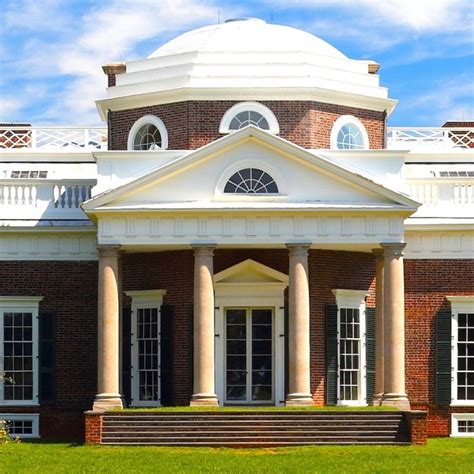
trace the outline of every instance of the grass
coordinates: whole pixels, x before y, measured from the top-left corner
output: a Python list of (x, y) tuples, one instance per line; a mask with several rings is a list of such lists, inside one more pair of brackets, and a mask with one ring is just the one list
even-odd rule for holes
[(0, 472), (7, 473), (116, 473), (155, 472), (178, 473), (284, 473), (368, 473), (472, 473), (474, 469), (474, 439), (430, 439), (427, 446), (326, 446), (260, 449), (199, 448), (125, 447), (87, 446), (55, 443), (25, 442), (0, 446)]
[(348, 407), (328, 406), (303, 406), (299, 407), (295, 406), (283, 406), (279, 407), (275, 406), (233, 406), (217, 407), (176, 406), (172, 407), (138, 408), (115, 409), (111, 411), (136, 412), (181, 412), (220, 411), (228, 412), (237, 411), (239, 412), (244, 411), (345, 411), (393, 411), (398, 410), (397, 408), (385, 406)]

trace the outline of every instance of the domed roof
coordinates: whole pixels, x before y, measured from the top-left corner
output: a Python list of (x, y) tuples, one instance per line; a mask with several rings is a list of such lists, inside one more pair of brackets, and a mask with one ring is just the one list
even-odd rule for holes
[(271, 24), (259, 19), (249, 18), (251, 19), (241, 19), (229, 20), (222, 24), (210, 25), (190, 31), (179, 36), (166, 43), (151, 54), (148, 58), (153, 58), (182, 53), (193, 52), (275, 52), (281, 53), (290, 52), (305, 52), (329, 57), (346, 58), (344, 54), (325, 41), (307, 32), (294, 28), (286, 26)]
[(392, 110), (395, 102), (388, 98), (388, 90), (380, 85), (378, 75), (369, 72), (372, 61), (351, 59), (323, 40), (307, 32), (286, 26), (270, 24), (258, 19), (240, 19), (196, 29), (181, 35), (166, 43), (145, 59), (126, 62), (125, 72), (116, 75), (116, 85), (107, 89), (107, 98), (97, 103), (104, 117), (108, 108), (118, 110), (122, 107), (130, 108), (155, 104), (194, 100), (233, 100), (237, 101), (292, 100), (308, 100), (380, 110)]

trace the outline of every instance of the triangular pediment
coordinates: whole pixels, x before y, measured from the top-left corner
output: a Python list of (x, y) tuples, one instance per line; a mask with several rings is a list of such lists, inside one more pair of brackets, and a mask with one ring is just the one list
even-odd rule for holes
[[(84, 210), (92, 214), (97, 210), (124, 210), (133, 211), (178, 209), (196, 211), (205, 209), (270, 208), (276, 209), (293, 208), (299, 204), (303, 206), (327, 208), (332, 205), (336, 208), (359, 208), (415, 210), (418, 204), (408, 197), (372, 181), (366, 177), (282, 139), (259, 129), (251, 126), (231, 134), (162, 166), (151, 172), (125, 185), (99, 195), (83, 204)], [(222, 191), (225, 182), (239, 166), (260, 168), (268, 172), (279, 184), (279, 196), (250, 195), (224, 195)]]
[(258, 284), (263, 283), (267, 284), (272, 283), (283, 284), (288, 285), (288, 276), (280, 272), (251, 259), (245, 260), (214, 275), (214, 282), (217, 284), (252, 284), (250, 283)]

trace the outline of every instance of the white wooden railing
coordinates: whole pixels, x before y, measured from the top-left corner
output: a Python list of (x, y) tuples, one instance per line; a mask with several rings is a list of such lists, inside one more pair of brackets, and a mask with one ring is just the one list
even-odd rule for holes
[(14, 149), (51, 150), (78, 150), (107, 149), (107, 129), (100, 127), (74, 127), (52, 126), (39, 127), (27, 126), (11, 126), (9, 127), (0, 127), (0, 148)]
[(417, 201), (429, 205), (451, 204), (454, 205), (474, 205), (474, 180), (462, 182), (441, 182), (437, 180), (430, 181), (426, 180), (410, 180), (408, 184), (411, 197)]
[(95, 180), (67, 181), (56, 182), (43, 180), (39, 181), (17, 179), (13, 180), (0, 180), (0, 207), (19, 207), (32, 209), (36, 208), (44, 210), (48, 209), (53, 212), (56, 209), (78, 209), (81, 203), (90, 198), (92, 188), (95, 184)]
[(474, 127), (443, 127), (435, 128), (421, 127), (417, 128), (405, 127), (388, 127), (387, 132), (387, 148), (396, 148), (428, 147), (449, 148), (474, 148)]

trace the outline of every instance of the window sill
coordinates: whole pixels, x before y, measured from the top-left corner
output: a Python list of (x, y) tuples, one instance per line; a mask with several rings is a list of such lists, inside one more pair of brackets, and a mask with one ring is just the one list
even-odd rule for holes
[(33, 402), (25, 402), (15, 401), (13, 402), (0, 402), (0, 407), (16, 408), (39, 407), (40, 405), (39, 403)]
[(474, 407), (474, 400), (469, 400), (471, 401), (456, 401), (451, 403), (450, 406), (453, 407)]

